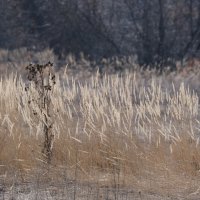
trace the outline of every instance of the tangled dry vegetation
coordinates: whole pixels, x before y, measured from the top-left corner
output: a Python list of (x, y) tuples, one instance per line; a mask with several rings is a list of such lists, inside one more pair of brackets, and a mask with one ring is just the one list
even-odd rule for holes
[[(145, 71), (135, 70), (135, 72), (100, 76), (99, 72), (85, 80), (76, 80), (67, 74), (67, 68), (62, 74), (56, 73), (55, 79), (56, 83), (50, 92), (49, 97), (52, 105), (48, 116), (51, 122), (53, 135), (51, 164), (49, 166), (42, 151), (44, 142), (44, 124), (47, 123), (36, 100), (40, 95), (34, 83), (30, 84), (27, 91), (27, 82), (15, 73), (1, 78), (0, 85), (0, 173), (6, 180), (10, 180), (17, 175), (21, 181), (31, 180), (38, 171), (42, 171), (41, 179), (45, 181), (47, 177), (54, 180), (61, 180), (63, 171), (68, 173), (65, 177), (82, 181), (86, 180), (104, 185), (109, 184), (122, 187), (127, 186), (152, 187), (156, 190), (161, 183), (173, 191), (175, 185), (185, 190), (191, 183), (189, 178), (199, 177), (200, 163), (200, 147), (199, 143), (200, 129), (199, 102), (199, 73), (189, 73), (185, 77), (176, 73), (167, 73), (157, 77), (154, 71)], [(172, 182), (166, 185), (167, 180), (173, 180)], [(196, 180), (194, 188), (200, 183)]]

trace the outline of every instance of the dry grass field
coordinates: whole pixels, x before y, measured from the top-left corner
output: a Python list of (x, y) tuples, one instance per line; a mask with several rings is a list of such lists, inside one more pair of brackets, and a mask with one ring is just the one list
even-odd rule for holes
[(56, 84), (50, 93), (51, 107), (49, 118), (52, 122), (52, 131), (54, 135), (51, 164), (47, 163), (45, 156), (42, 152), (44, 141), (43, 125), (45, 121), (37, 102), (39, 94), (34, 84), (29, 84), (29, 90), (25, 90), (28, 84), (26, 79), (21, 77), (19, 73), (10, 73), (1, 77), (0, 82), (0, 198), (5, 199), (60, 199), (168, 199), (199, 199), (200, 193), (200, 146), (199, 142), (200, 130), (199, 98), (200, 92), (200, 72), (197, 67), (194, 71), (180, 72), (167, 72), (159, 75), (153, 70), (142, 70), (136, 69), (130, 72), (126, 71), (119, 74), (105, 74), (101, 77), (98, 71), (85, 79), (80, 79), (68, 74), (68, 69), (56, 73)]

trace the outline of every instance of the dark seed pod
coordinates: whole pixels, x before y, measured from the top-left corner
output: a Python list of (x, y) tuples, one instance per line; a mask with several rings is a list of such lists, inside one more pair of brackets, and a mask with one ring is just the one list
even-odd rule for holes
[(27, 85), (25, 88), (26, 93), (28, 91), (29, 87)]

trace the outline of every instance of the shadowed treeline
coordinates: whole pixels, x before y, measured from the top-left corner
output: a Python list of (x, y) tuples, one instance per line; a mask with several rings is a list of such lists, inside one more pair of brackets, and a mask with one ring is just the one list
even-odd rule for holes
[(81, 52), (93, 59), (121, 55), (136, 55), (139, 63), (145, 65), (155, 65), (159, 62), (159, 67), (164, 65), (169, 58), (174, 61), (190, 57), (198, 57), (200, 46), (200, 2), (197, 0), (187, 0), (183, 1), (171, 0), (103, 0), (99, 1), (95, 0), (51, 0), (47, 1), (41, 0), (12, 0), (10, 1), (0, 0), (0, 14), (1, 18), (0, 25), (0, 48), (12, 49), (26, 47), (33, 49), (37, 51), (50, 47), (61, 58), (70, 52), (77, 55)]

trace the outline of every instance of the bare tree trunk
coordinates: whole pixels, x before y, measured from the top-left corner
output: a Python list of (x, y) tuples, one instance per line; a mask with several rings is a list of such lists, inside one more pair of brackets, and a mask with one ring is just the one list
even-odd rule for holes
[(143, 49), (144, 53), (143, 57), (144, 61), (147, 65), (151, 64), (153, 60), (152, 55), (151, 46), (150, 25), (150, 19), (149, 12), (150, 12), (149, 8), (149, 4), (148, 0), (145, 0), (144, 2), (143, 19), (143, 25), (142, 23), (143, 31)]
[(164, 19), (163, 8), (164, 10), (163, 0), (158, 0), (159, 6), (159, 37), (158, 50), (157, 50), (159, 58), (160, 61), (163, 62), (165, 53), (164, 43), (165, 41), (165, 26)]
[(194, 30), (193, 23), (193, 0), (189, 0), (189, 21), (190, 25), (189, 23), (190, 29), (190, 38), (192, 39), (194, 35), (194, 31), (192, 30)]

